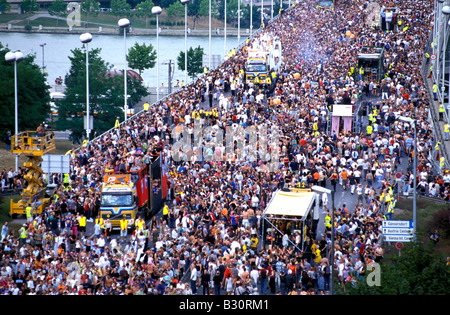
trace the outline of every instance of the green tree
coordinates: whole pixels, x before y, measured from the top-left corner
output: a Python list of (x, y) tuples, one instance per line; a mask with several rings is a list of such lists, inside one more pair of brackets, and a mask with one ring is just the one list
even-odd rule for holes
[(192, 17), (193, 21), (193, 28), (195, 29), (196, 22), (197, 22), (201, 15), (200, 16), (199, 10), (201, 2), (201, 0), (193, 0), (188, 4), (187, 8), (187, 12), (189, 17)]
[(146, 28), (148, 28), (148, 19), (153, 15), (152, 12), (152, 8), (155, 6), (152, 0), (145, 0), (137, 5), (136, 8), (136, 15), (139, 17), (144, 17), (146, 22)]
[(128, 16), (130, 13), (131, 8), (130, 4), (127, 3), (126, 0), (112, 0), (111, 3), (111, 11), (114, 16), (118, 16), (123, 15)]
[[(100, 134), (113, 127), (116, 117), (123, 117), (124, 94), (123, 91), (124, 85), (123, 74), (119, 71), (115, 71), (111, 65), (103, 60), (100, 56), (101, 49), (97, 48), (89, 51), (89, 92), (90, 114), (94, 116), (94, 127), (93, 134)], [(57, 129), (64, 129), (72, 130), (72, 139), (79, 139), (85, 135), (83, 123), (83, 117), (86, 111), (86, 51), (78, 48), (71, 51), (73, 55), (69, 57), (71, 63), (71, 67), (65, 78), (66, 86), (65, 99), (57, 102), (58, 110), (58, 118), (56, 124)], [(131, 107), (137, 103), (141, 98), (148, 95), (147, 90), (142, 86), (142, 82), (136, 79), (128, 77), (127, 86), (127, 94), (131, 96), (128, 103)]]
[(8, 4), (7, 0), (0, 0), (0, 12), (7, 12), (9, 11), (11, 7), (9, 3)]
[(184, 17), (185, 10), (183, 5), (178, 1), (176, 1), (167, 8), (167, 14), (170, 20), (177, 22), (183, 15)]
[(161, 0), (160, 2), (160, 6), (163, 8), (167, 8), (171, 5), (176, 2), (179, 2), (179, 0)]
[(380, 279), (380, 285), (369, 286), (367, 281), (368, 277), (372, 277), (372, 270), (366, 270), (366, 274), (364, 278), (353, 282), (346, 282), (344, 291), (343, 287), (336, 285), (336, 294), (363, 295), (446, 295), (450, 286), (450, 278), (449, 276), (450, 266), (446, 265), (446, 259), (433, 253), (433, 248), (418, 242), (408, 243), (402, 248), (401, 255), (393, 254), (384, 258), (380, 265), (379, 271)]
[[(203, 48), (199, 45), (196, 49), (191, 47), (187, 50), (187, 70), (188, 74), (192, 79), (196, 78), (198, 74), (203, 72), (202, 63), (202, 59), (204, 52)], [(178, 56), (177, 61), (178, 69), (184, 71), (185, 67), (185, 52), (181, 50)]]
[[(38, 125), (49, 117), (50, 113), (50, 97), (48, 87), (45, 83), (46, 79), (39, 66), (34, 63), (35, 55), (26, 55), (21, 62), (17, 63), (18, 101), (18, 109), (19, 131), (31, 130), (35, 130)], [(14, 85), (14, 65), (5, 61), (5, 54), (10, 50), (0, 45), (0, 81), (0, 111), (3, 115), (0, 115), (0, 135), (9, 130), (14, 134), (15, 126), (15, 108)]]
[(50, 5), (48, 9), (48, 13), (53, 16), (57, 16), (56, 21), (57, 27), (59, 23), (57, 22), (59, 21), (58, 16), (63, 14), (66, 13), (67, 8), (67, 4), (63, 1), (65, 0), (54, 0)]
[(89, 16), (97, 16), (100, 10), (100, 2), (96, 0), (86, 0), (81, 3), (81, 12)]
[(156, 63), (156, 51), (152, 44), (146, 45), (144, 42), (142, 45), (136, 42), (128, 51), (127, 58), (128, 64), (130, 68), (138, 70), (141, 76), (143, 70), (149, 69), (154, 67)]
[(39, 10), (39, 5), (38, 5), (36, 0), (23, 0), (20, 4), (19, 6), (23, 13), (33, 13)]
[[(210, 0), (201, 0), (198, 10), (199, 15), (205, 17), (209, 17), (209, 2)], [(218, 6), (216, 2), (217, 1), (211, 0), (211, 13), (212, 18), (217, 18), (219, 17), (218, 10)]]

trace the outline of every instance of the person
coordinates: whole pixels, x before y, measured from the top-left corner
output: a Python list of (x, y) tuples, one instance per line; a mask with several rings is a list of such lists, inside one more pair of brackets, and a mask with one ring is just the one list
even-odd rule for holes
[(436, 247), (437, 244), (439, 240), (440, 235), (438, 231), (439, 230), (434, 230), (434, 232), (430, 234), (430, 239), (434, 247)]
[(192, 292), (195, 296), (197, 293), (197, 282), (199, 277), (198, 276), (198, 271), (197, 267), (195, 263), (192, 263), (191, 266), (190, 280), (190, 284), (192, 291)]
[(209, 269), (205, 269), (207, 268), (203, 269), (201, 279), (201, 283), (203, 290), (203, 295), (208, 295), (210, 294), (209, 289), (210, 282), (211, 278), (211, 276), (208, 270)]
[(37, 137), (43, 137), (45, 133), (45, 131), (44, 127), (42, 123), (41, 122), (37, 128), (36, 133), (37, 131)]
[(5, 222), (2, 227), (1, 234), (1, 241), (2, 243), (4, 239), (5, 240), (8, 234), (9, 229), (9, 225), (8, 221), (5, 221)]
[(120, 127), (120, 122), (119, 117), (117, 117), (115, 123), (114, 127), (116, 128)]
[(221, 295), (221, 292), (222, 278), (219, 270), (217, 270), (213, 278), (214, 291), (214, 295)]
[(126, 219), (126, 215), (123, 215), (122, 219), (120, 221), (120, 234), (121, 242), (124, 242), (127, 237), (128, 231), (128, 220)]

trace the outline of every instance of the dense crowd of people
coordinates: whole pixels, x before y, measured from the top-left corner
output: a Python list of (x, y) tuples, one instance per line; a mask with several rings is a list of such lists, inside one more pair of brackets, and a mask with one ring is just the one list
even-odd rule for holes
[[(335, 9), (317, 8), (314, 1), (301, 1), (264, 27), (258, 35), (249, 40), (245, 49), (238, 51), (220, 67), (203, 76), (192, 84), (73, 153), (70, 184), (58, 186), (50, 207), (23, 226), (17, 239), (5, 225), (2, 229), (0, 294), (144, 295), (200, 294), (231, 295), (256, 294), (326, 294), (329, 290), (332, 265), (341, 285), (362, 279), (369, 263), (383, 259), (383, 239), (380, 228), (382, 220), (392, 216), (392, 195), (398, 188), (393, 176), (398, 170), (403, 173), (405, 194), (413, 188), (412, 152), (415, 144), (418, 152), (419, 185), (428, 194), (448, 199), (450, 177), (435, 173), (431, 161), (434, 137), (427, 113), (429, 99), (419, 70), (429, 33), (433, 2), (423, 0), (412, 3), (403, 1), (380, 1), (381, 4), (399, 7), (402, 26), (395, 31), (385, 31), (366, 23), (368, 1), (340, 1)], [(121, 173), (151, 162), (161, 156), (168, 175), (167, 215), (155, 217), (132, 232), (127, 239), (112, 237), (96, 220), (100, 203), (100, 187), (106, 167)], [(307, 187), (318, 185), (357, 196), (355, 209), (347, 209), (345, 200), (336, 200), (334, 215), (336, 237), (334, 257), (330, 257), (331, 201), (323, 201), (325, 231), (319, 234), (315, 228), (318, 224), (310, 218), (304, 231), (294, 231), (292, 224), (281, 224), (275, 247), (264, 245), (263, 212), (274, 191), (288, 187)], [(283, 63), (271, 72), (272, 83), (265, 85), (244, 82), (246, 54), (249, 49), (265, 49), (277, 41), (281, 42)], [(355, 57), (362, 47), (380, 46), (385, 48), (384, 76), (380, 82), (364, 81), (353, 72)], [(361, 131), (331, 132), (328, 115), (333, 103), (349, 104), (362, 103), (366, 114), (361, 121)], [(279, 127), (278, 160), (273, 159), (274, 151), (266, 148), (262, 137), (254, 144), (245, 128), (265, 124), (271, 131)], [(237, 135), (228, 146), (217, 139), (236, 126), (243, 126), (242, 140)], [(416, 142), (411, 126), (400, 120), (399, 116), (414, 117), (419, 128)], [(177, 146), (173, 144), (188, 138), (194, 140), (191, 146)], [(85, 221), (94, 223), (94, 234), (86, 233)], [(203, 135), (195, 134), (194, 124), (201, 124)]]

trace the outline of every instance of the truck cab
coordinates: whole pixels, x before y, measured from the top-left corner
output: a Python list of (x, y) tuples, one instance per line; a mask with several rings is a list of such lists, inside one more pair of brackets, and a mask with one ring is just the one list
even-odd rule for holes
[(101, 192), (100, 216), (105, 220), (110, 219), (113, 229), (120, 229), (120, 220), (125, 216), (128, 222), (128, 227), (133, 229), (139, 207), (138, 206), (138, 198), (135, 185), (131, 179), (131, 174), (113, 174), (105, 176)]

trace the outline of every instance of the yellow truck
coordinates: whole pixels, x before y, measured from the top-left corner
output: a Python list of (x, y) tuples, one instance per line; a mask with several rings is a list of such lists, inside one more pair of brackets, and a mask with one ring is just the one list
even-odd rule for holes
[(104, 221), (110, 219), (113, 229), (120, 229), (120, 220), (125, 216), (128, 222), (128, 226), (130, 229), (134, 228), (137, 213), (142, 209), (146, 218), (150, 215), (150, 200), (151, 196), (150, 187), (147, 171), (149, 167), (145, 166), (140, 170), (122, 174), (108, 174), (104, 176), (103, 184), (101, 190), (101, 197), (100, 214)]
[(258, 84), (265, 84), (267, 79), (269, 69), (268, 58), (268, 53), (264, 51), (260, 50), (248, 50), (248, 56), (245, 67), (245, 78), (247, 85), (251, 82)]

